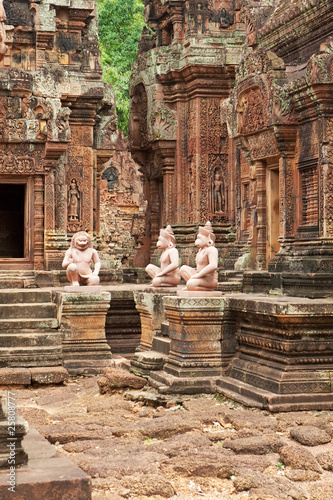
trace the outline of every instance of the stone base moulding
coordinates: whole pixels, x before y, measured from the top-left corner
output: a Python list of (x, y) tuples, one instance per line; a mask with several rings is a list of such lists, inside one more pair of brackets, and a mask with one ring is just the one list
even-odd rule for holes
[(92, 374), (101, 373), (106, 366), (110, 366), (111, 362), (111, 350), (106, 340), (105, 329), (106, 315), (110, 305), (111, 295), (109, 292), (93, 293), (68, 293), (56, 292), (56, 299), (58, 306), (59, 323), (63, 334), (63, 366), (67, 369), (70, 374)]
[(68, 499), (91, 500), (91, 480), (89, 476), (75, 465), (67, 458), (62, 455), (43, 437), (35, 429), (30, 429), (24, 439), (24, 448), (28, 455), (29, 461), (27, 465), (23, 465), (15, 471), (15, 492), (11, 493), (8, 489), (8, 470), (4, 470), (0, 471), (0, 499), (6, 499), (25, 500), (28, 498), (33, 499), (37, 498), (59, 500), (67, 498)]
[(257, 406), (274, 411), (289, 411), (321, 409), (333, 409), (332, 375), (333, 371), (333, 299), (313, 299), (279, 296), (269, 297), (261, 295), (253, 296), (241, 295), (228, 300), (228, 311), (235, 319), (235, 334), (238, 345), (237, 355), (231, 361), (228, 377), (222, 378), (217, 384), (218, 391), (225, 395), (250, 406)]
[(163, 299), (166, 316), (169, 322), (169, 333), (171, 342), (169, 355), (162, 371), (150, 373), (149, 382), (161, 392), (192, 393), (203, 393), (214, 392), (214, 378), (222, 376), (222, 324), (224, 309), (224, 299), (216, 297), (186, 297), (168, 296)]

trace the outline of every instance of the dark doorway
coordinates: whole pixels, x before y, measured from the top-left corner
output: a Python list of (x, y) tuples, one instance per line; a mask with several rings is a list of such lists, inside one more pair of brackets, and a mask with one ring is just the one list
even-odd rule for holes
[(24, 219), (25, 197), (25, 184), (0, 184), (0, 258), (24, 258)]

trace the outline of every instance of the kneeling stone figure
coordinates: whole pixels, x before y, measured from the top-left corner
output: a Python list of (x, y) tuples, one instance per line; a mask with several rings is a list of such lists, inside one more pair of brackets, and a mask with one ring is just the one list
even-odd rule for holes
[[(88, 233), (81, 231), (74, 234), (71, 241), (71, 246), (66, 252), (62, 265), (63, 268), (66, 269), (67, 277), (72, 286), (85, 286), (98, 285), (100, 281), (98, 274), (100, 270), (100, 260), (97, 252), (92, 246), (91, 239)], [(93, 272), (90, 266), (91, 262), (95, 263)]]

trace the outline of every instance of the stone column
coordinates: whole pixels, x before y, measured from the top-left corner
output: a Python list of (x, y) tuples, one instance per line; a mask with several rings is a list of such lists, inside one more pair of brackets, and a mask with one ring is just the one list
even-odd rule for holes
[(93, 291), (88, 293), (67, 293), (57, 292), (56, 296), (56, 300), (58, 304), (59, 323), (63, 334), (63, 366), (67, 369), (70, 374), (84, 374), (101, 373), (103, 368), (111, 364), (111, 350), (106, 340), (105, 329), (106, 315), (110, 305), (111, 296), (109, 292), (94, 293)]
[(258, 270), (266, 269), (267, 264), (266, 261), (266, 228), (267, 220), (266, 189), (266, 166), (264, 161), (254, 161), (257, 183), (257, 206), (256, 210), (257, 214), (256, 233), (256, 266)]
[(169, 322), (169, 333), (171, 341), (170, 352), (163, 371), (151, 373), (149, 380), (150, 384), (158, 389), (160, 393), (168, 392), (189, 394), (194, 393), (208, 393), (215, 392), (217, 378), (222, 375), (222, 324), (224, 309), (224, 301), (222, 297), (177, 297), (168, 296), (163, 299), (166, 316)]

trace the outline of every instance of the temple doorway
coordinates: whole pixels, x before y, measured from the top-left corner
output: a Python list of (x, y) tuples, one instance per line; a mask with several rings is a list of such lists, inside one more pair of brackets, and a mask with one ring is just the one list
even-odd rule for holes
[(26, 194), (26, 184), (16, 184), (0, 184), (0, 259), (21, 259), (25, 257), (25, 216)]
[(279, 237), (280, 235), (280, 221), (279, 198), (279, 169), (277, 165), (268, 169), (267, 184), (267, 258), (267, 264), (280, 249)]

